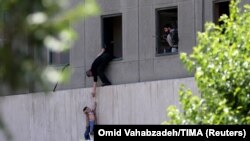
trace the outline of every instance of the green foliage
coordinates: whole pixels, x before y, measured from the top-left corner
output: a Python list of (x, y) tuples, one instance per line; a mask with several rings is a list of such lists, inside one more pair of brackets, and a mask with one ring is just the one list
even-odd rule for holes
[[(54, 83), (62, 81), (69, 76), (69, 71), (68, 69), (62, 74), (53, 67), (47, 67), (47, 62), (46, 55), (42, 54), (48, 50), (57, 52), (66, 51), (72, 46), (73, 42), (76, 38), (76, 34), (71, 25), (77, 21), (86, 17), (98, 14), (99, 10), (95, 0), (89, 0), (81, 1), (74, 6), (69, 2), (74, 2), (69, 0), (0, 0), (0, 95), (6, 95), (6, 88), (10, 95), (16, 90), (22, 88), (27, 90), (31, 88), (31, 86), (37, 85), (45, 90), (47, 82), (54, 82)], [(11, 138), (11, 135), (8, 131), (0, 115), (0, 127), (6, 136), (7, 140)]]
[[(67, 76), (66, 74), (62, 75), (54, 68), (45, 69), (47, 65), (46, 56), (48, 56), (43, 54), (46, 46), (49, 50), (57, 52), (66, 51), (72, 46), (73, 42), (76, 38), (75, 30), (70, 26), (78, 20), (82, 19), (87, 16), (97, 15), (100, 12), (95, 0), (90, 0), (80, 1), (75, 6), (71, 4), (73, 1), (65, 0), (0, 0), (0, 54), (0, 85), (11, 90), (15, 90), (21, 88), (28, 88), (32, 85), (36, 85), (45, 86), (47, 80), (51, 80), (54, 82), (64, 80), (63, 76)], [(6, 95), (2, 92), (0, 87), (0, 95)]]
[(205, 33), (198, 33), (198, 44), (190, 55), (183, 53), (180, 58), (184, 63), (187, 69), (195, 72), (195, 78), (201, 97), (193, 96), (191, 90), (186, 90), (182, 87), (180, 90), (180, 101), (182, 105), (182, 111), (179, 111), (176, 107), (172, 106), (168, 108), (169, 121), (163, 122), (166, 124), (250, 124), (250, 39), (250, 32), (249, 28), (250, 22), (250, 6), (245, 4), (243, 12), (237, 7), (240, 1), (232, 1), (230, 5), (230, 16), (224, 15), (220, 18), (223, 24), (221, 25), (216, 25), (213, 23), (207, 23), (205, 26)]

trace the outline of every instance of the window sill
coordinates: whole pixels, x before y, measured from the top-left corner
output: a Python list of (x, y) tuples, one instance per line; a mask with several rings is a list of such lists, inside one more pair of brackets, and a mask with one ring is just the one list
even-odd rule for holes
[(57, 68), (62, 68), (68, 66), (70, 66), (70, 64), (50, 64), (47, 66)]
[(156, 57), (166, 56), (177, 55), (180, 53), (178, 52), (173, 52), (175, 53), (170, 52), (168, 53), (166, 53), (156, 54)]
[(114, 61), (122, 61), (124, 59), (121, 57), (117, 58), (112, 59), (112, 63)]

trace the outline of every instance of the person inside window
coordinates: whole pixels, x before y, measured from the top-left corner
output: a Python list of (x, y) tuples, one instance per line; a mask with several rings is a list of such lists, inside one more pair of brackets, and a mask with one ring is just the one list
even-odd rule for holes
[(171, 51), (172, 53), (177, 52), (178, 52), (178, 42), (179, 40), (178, 35), (178, 31), (176, 27), (169, 24), (168, 24), (164, 26), (164, 33), (163, 37), (169, 45), (171, 47)]

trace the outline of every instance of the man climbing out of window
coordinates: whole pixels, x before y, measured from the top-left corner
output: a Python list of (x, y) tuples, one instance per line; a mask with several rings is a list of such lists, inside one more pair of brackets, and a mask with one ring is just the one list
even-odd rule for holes
[(178, 42), (179, 40), (178, 35), (178, 31), (176, 27), (172, 25), (168, 24), (165, 26), (164, 27), (164, 32), (168, 34), (165, 36), (165, 39), (171, 48), (171, 52), (173, 53), (178, 51)]
[(91, 69), (86, 72), (86, 75), (89, 77), (93, 77), (94, 80), (93, 85), (93, 89), (92, 94), (94, 98), (96, 94), (97, 80), (97, 76), (99, 76), (102, 82), (102, 86), (112, 85), (111, 84), (111, 83), (108, 79), (104, 73), (105, 70), (109, 63), (113, 58), (112, 48), (104, 46), (101, 51), (97, 56), (95, 60), (93, 62), (91, 66)]

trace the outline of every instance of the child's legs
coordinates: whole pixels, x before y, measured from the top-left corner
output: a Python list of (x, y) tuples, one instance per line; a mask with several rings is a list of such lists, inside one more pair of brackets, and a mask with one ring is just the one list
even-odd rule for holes
[(86, 130), (84, 134), (85, 141), (86, 140), (90, 140), (90, 135), (89, 137), (90, 130), (90, 126), (88, 126), (87, 125)]
[(94, 121), (89, 121), (90, 131), (89, 132), (92, 136), (94, 133)]

